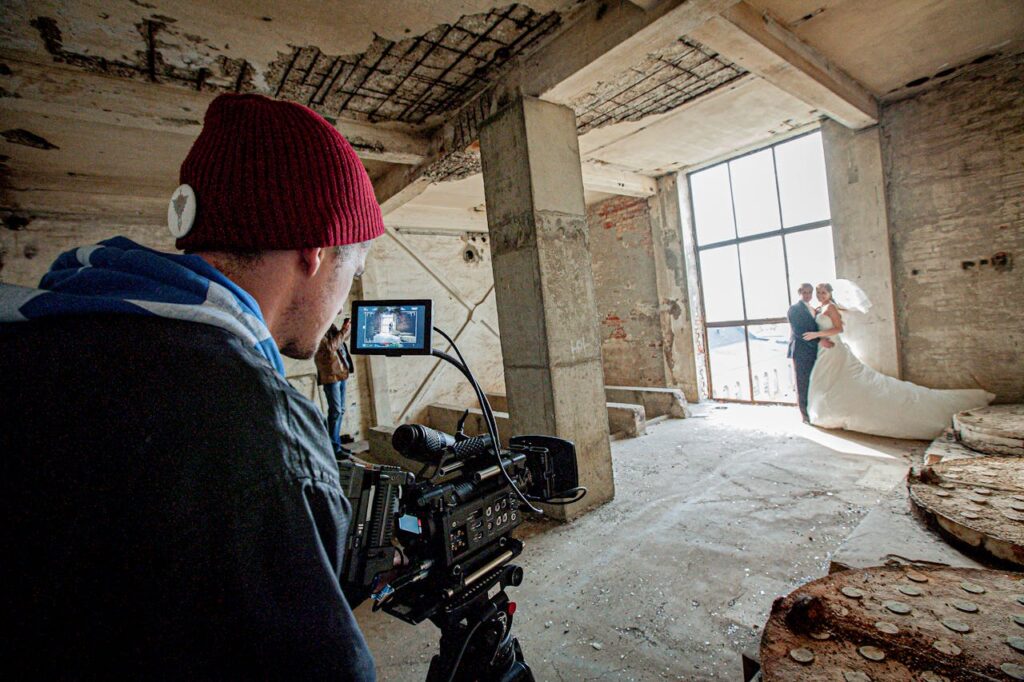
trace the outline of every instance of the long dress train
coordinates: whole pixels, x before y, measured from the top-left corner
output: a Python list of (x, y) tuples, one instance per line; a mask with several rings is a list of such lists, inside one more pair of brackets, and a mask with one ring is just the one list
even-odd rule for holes
[[(952, 416), (959, 411), (986, 405), (994, 399), (995, 395), (979, 389), (938, 390), (924, 387), (884, 375), (863, 364), (842, 340), (841, 335), (828, 337), (836, 344), (832, 349), (819, 344), (818, 354), (810, 379), (808, 408), (811, 424), (827, 428), (837, 428), (890, 437), (913, 439), (934, 439), (951, 423)], [(831, 320), (825, 313), (827, 306), (815, 317), (820, 331), (834, 328)]]

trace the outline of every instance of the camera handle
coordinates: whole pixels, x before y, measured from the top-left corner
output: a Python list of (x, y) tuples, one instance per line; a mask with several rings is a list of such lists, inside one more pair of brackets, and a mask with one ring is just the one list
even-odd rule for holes
[(486, 582), (498, 585), (499, 589), (493, 596), (488, 596), (488, 589), (476, 590), (473, 596), (457, 607), (433, 617), (432, 621), (441, 629), (439, 653), (432, 658), (425, 682), (534, 682), (533, 674), (526, 662), (519, 641), (511, 634), (515, 603), (510, 601), (505, 591), (507, 585), (519, 585), (523, 571), (518, 566), (505, 565), (496, 580)]

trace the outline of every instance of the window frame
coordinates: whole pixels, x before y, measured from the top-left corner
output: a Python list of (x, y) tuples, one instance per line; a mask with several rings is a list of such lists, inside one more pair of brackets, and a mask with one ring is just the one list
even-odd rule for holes
[[(795, 402), (754, 400), (754, 384), (749, 337), (749, 327), (762, 325), (788, 323), (787, 317), (746, 319), (747, 306), (743, 278), (742, 261), (739, 244), (776, 237), (780, 239), (782, 247), (787, 300), (793, 295), (786, 236), (797, 233), (834, 227), (830, 209), (828, 219), (785, 227), (779, 182), (776, 148), (787, 143), (815, 134), (821, 134), (820, 127), (810, 130), (711, 164), (696, 168), (686, 173), (687, 189), (689, 196), (690, 227), (696, 259), (696, 271), (702, 311), (704, 346), (706, 350), (704, 360), (708, 381), (708, 393), (712, 400), (731, 403), (794, 406)], [(735, 196), (730, 163), (751, 155), (771, 150), (773, 176), (780, 229), (752, 235), (738, 236)], [(700, 245), (697, 230), (692, 181), (692, 176), (722, 165), (726, 166), (732, 212), (734, 238)], [(735, 245), (736, 253), (740, 295), (744, 319), (711, 322), (707, 321), (701, 251)], [(749, 400), (734, 398), (720, 398), (715, 396), (714, 379), (711, 369), (711, 349), (709, 343), (708, 328), (739, 327), (743, 329), (747, 367)]]

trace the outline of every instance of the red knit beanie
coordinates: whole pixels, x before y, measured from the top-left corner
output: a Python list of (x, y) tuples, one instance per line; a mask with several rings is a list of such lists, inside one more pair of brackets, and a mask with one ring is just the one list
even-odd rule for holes
[(213, 100), (206, 113), (203, 129), (180, 168), (180, 183), (190, 185), (195, 195), (195, 219), (190, 230), (176, 240), (177, 248), (187, 251), (212, 250), (243, 251), (276, 250), (345, 245), (373, 239), (384, 233), (383, 217), (368, 175), (348, 141), (322, 117), (304, 106), (257, 95), (224, 94)]

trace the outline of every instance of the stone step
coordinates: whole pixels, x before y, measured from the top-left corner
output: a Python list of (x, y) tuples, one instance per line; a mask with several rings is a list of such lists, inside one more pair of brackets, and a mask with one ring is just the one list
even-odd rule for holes
[[(608, 412), (609, 432), (611, 436), (620, 438), (625, 437), (637, 437), (646, 433), (647, 416), (644, 406), (639, 403), (610, 402), (606, 403)], [(487, 398), (496, 415), (502, 410), (501, 414), (507, 416), (507, 397), (502, 394), (487, 394)], [(499, 432), (505, 432), (499, 424)]]
[(676, 418), (685, 418), (690, 416), (685, 396), (681, 390), (670, 388), (618, 386), (605, 386), (606, 399), (610, 402), (636, 404), (643, 406), (647, 419), (665, 416)]
[[(605, 386), (606, 400), (610, 403), (621, 403), (639, 405), (643, 406), (648, 424), (654, 418), (665, 416), (672, 418), (685, 418), (691, 416), (682, 390), (670, 388), (618, 386)], [(496, 411), (508, 412), (508, 401), (505, 394), (491, 393), (486, 395), (492, 407)]]
[(611, 402), (607, 403), (609, 427), (609, 434), (614, 435), (621, 434), (625, 437), (637, 437), (646, 434), (646, 417), (644, 407), (638, 404), (633, 404)]

